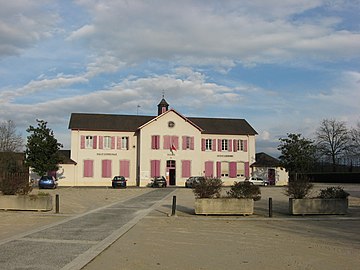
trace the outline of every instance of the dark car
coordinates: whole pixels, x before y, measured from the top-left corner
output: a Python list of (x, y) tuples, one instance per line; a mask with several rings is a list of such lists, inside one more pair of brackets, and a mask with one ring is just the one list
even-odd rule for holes
[(54, 176), (42, 176), (38, 182), (39, 189), (54, 189), (56, 188), (58, 184), (57, 181)]
[(204, 177), (200, 176), (195, 176), (188, 178), (185, 182), (185, 187), (188, 188), (193, 188), (195, 184), (196, 185), (199, 181), (200, 179), (204, 179)]
[(125, 177), (121, 176), (115, 176), (112, 180), (112, 187), (115, 188), (119, 187), (120, 188), (126, 188), (127, 184), (126, 186), (127, 179), (126, 181)]
[(165, 187), (167, 186), (167, 182), (164, 176), (160, 176), (162, 177), (156, 177), (153, 179), (152, 179), (151, 183), (151, 187)]

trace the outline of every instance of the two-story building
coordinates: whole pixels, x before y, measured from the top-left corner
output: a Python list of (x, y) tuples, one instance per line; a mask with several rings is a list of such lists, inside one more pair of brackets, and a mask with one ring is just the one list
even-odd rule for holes
[(242, 180), (250, 176), (250, 166), (255, 160), (255, 137), (257, 133), (245, 119), (205, 118), (186, 117), (170, 108), (164, 97), (158, 105), (158, 116), (123, 115), (72, 113), (69, 125), (71, 131), (71, 159), (75, 163), (60, 165), (60, 172), (59, 185), (66, 186), (109, 186), (112, 178), (116, 175), (122, 175), (127, 179), (130, 186), (146, 186), (154, 176), (165, 176), (169, 185), (183, 186), (187, 177), (194, 176), (220, 177), (226, 185), (231, 185), (235, 181)]

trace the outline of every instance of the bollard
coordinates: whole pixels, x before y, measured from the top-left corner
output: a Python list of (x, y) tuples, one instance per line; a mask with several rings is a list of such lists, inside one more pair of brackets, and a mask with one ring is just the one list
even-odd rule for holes
[(56, 198), (55, 203), (56, 213), (59, 213), (59, 194), (56, 194)]
[(269, 198), (269, 217), (272, 217), (272, 211), (273, 213), (272, 208), (272, 198)]
[(172, 209), (171, 217), (172, 215), (173, 217), (176, 213), (176, 196), (173, 196)]

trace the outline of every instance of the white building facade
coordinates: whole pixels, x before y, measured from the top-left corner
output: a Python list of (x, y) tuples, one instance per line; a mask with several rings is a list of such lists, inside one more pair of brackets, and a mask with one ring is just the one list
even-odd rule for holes
[(146, 186), (154, 176), (165, 176), (169, 185), (183, 186), (188, 177), (193, 176), (220, 177), (225, 185), (231, 185), (235, 181), (243, 180), (251, 174), (250, 165), (255, 162), (255, 139), (256, 131), (243, 119), (207, 118), (187, 118), (176, 111), (168, 108), (167, 102), (163, 98), (158, 107), (158, 116), (144, 116), (72, 113), (69, 125), (71, 131), (71, 159), (74, 163), (71, 169), (71, 178), (65, 177), (59, 180), (59, 186), (110, 186), (112, 178), (116, 175), (123, 175), (128, 181), (128, 186)]

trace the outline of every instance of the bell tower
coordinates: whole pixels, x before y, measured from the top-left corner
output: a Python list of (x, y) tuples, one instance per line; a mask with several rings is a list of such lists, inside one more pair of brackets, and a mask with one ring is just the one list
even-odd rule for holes
[(158, 105), (157, 104), (158, 108), (158, 115), (159, 115), (167, 111), (168, 111), (169, 104), (168, 104), (164, 98), (164, 94), (163, 92), (162, 99)]

